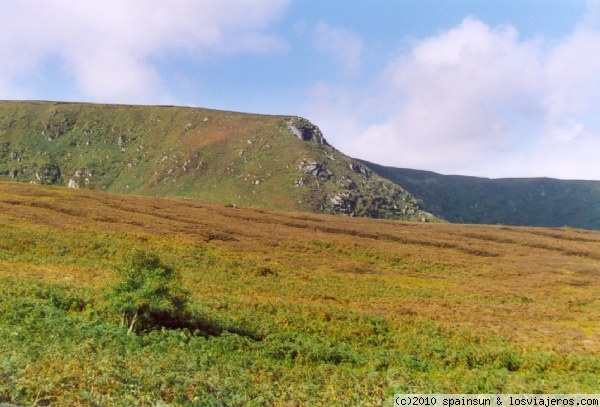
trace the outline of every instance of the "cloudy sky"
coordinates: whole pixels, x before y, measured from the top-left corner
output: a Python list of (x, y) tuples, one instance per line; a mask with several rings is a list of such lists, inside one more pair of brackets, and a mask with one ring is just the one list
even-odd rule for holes
[(600, 179), (600, 0), (106, 0), (0, 0), (0, 99), (33, 99), (113, 103), (172, 104), (271, 114), (303, 115), (320, 126), (329, 142), (348, 155), (391, 166), (431, 170), (443, 173), (498, 177), (546, 176), (570, 179)]

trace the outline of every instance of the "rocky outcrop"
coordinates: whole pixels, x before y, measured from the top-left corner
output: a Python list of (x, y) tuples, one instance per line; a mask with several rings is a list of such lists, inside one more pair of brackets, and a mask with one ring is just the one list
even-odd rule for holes
[(44, 164), (40, 166), (37, 170), (35, 174), (36, 178), (40, 183), (49, 185), (51, 184), (55, 184), (59, 182), (61, 178), (61, 171), (58, 165), (51, 163), (47, 163), (49, 164)]
[[(405, 190), (379, 178), (370, 180), (366, 179), (347, 182), (338, 182), (338, 190), (327, 195), (321, 206), (322, 211), (328, 213), (377, 218), (385, 218), (419, 220), (431, 220), (435, 219), (432, 215), (420, 209), (419, 203)], [(361, 183), (360, 187), (356, 187), (356, 182)]]
[(332, 171), (327, 168), (325, 164), (312, 161), (312, 162), (306, 161), (308, 160), (302, 159), (298, 165), (298, 169), (304, 173), (309, 174), (318, 179), (326, 180), (330, 179), (333, 175)]
[(91, 180), (93, 176), (93, 172), (86, 168), (82, 168), (84, 169), (79, 169), (75, 171), (75, 172), (69, 180), (67, 185), (69, 189), (70, 188), (77, 189), (87, 187), (90, 185)]
[(42, 135), (47, 137), (48, 140), (51, 141), (61, 136), (66, 133), (71, 129), (75, 122), (75, 120), (71, 118), (64, 115), (58, 115), (56, 111), (51, 114), (51, 119), (44, 126), (41, 132)]
[(320, 129), (309, 121), (303, 118), (297, 117), (289, 120), (288, 123), (288, 128), (295, 136), (304, 141), (312, 141), (319, 145), (328, 145)]
[(295, 180), (293, 185), (297, 188), (304, 188), (307, 192), (307, 199), (314, 203), (317, 211), (326, 213), (353, 216), (415, 220), (435, 220), (432, 215), (422, 210), (414, 197), (401, 187), (379, 176), (363, 163), (350, 159), (325, 142), (318, 127), (304, 119), (295, 118), (288, 121), (288, 128), (292, 134), (304, 141), (314, 141), (320, 148), (313, 150), (313, 159), (303, 158), (298, 161), (296, 166), (302, 177)]

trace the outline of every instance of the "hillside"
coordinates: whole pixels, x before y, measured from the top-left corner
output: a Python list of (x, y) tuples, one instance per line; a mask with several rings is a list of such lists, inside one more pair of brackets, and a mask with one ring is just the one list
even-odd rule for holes
[(451, 222), (558, 227), (565, 226), (600, 230), (600, 181), (564, 180), (545, 178), (493, 179), (463, 176), (442, 175), (433, 172), (389, 167), (363, 162), (380, 175), (402, 186), (422, 202), (423, 208), (438, 217)]
[[(189, 200), (136, 196), (0, 181), (0, 401), (21, 405), (281, 405), (383, 405), (395, 393), (593, 393), (598, 391), (600, 339), (599, 273), (600, 233), (593, 231), (392, 221), (235, 208)], [(109, 312), (106, 293), (130, 252), (137, 247), (157, 254), (179, 273), (190, 293), (192, 311), (205, 319), (199, 330), (165, 327), (130, 336), (119, 324), (120, 316)]]
[(41, 102), (0, 102), (0, 176), (24, 182), (58, 185), (112, 192), (158, 196), (178, 196), (204, 201), (243, 206), (399, 219), (433, 218), (419, 209), (413, 197), (400, 187), (378, 176), (365, 166), (343, 155), (327, 143), (318, 128), (306, 120), (296, 117), (256, 115), (203, 109), (162, 106), (134, 106)]

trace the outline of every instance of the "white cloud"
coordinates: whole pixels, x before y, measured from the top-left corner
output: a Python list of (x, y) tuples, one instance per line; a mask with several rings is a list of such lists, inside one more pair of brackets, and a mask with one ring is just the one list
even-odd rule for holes
[(0, 39), (1, 78), (0, 90), (14, 88), (24, 73), (41, 75), (49, 60), (58, 60), (62, 68), (75, 79), (77, 96), (103, 101), (139, 101), (150, 102), (148, 98), (165, 96), (161, 88), (162, 78), (153, 60), (164, 55), (184, 53), (198, 57), (206, 52), (267, 52), (282, 46), (281, 40), (264, 32), (267, 25), (283, 11), (290, 0), (172, 0), (105, 0), (101, 1), (81, 0), (0, 0)]
[(584, 24), (589, 25), (597, 25), (600, 21), (600, 0), (586, 0), (587, 10), (586, 14), (584, 18)]
[(319, 50), (332, 56), (336, 61), (348, 73), (353, 73), (360, 67), (363, 44), (361, 38), (351, 31), (345, 28), (332, 26), (324, 22), (319, 22), (314, 29), (314, 40), (316, 45)]
[[(569, 36), (557, 43), (547, 43), (542, 38), (520, 39), (516, 29), (510, 26), (491, 27), (474, 18), (468, 18), (455, 28), (415, 42), (408, 52), (401, 53), (383, 70), (379, 81), (343, 103), (356, 106), (355, 112), (343, 110), (344, 116), (330, 117), (341, 112), (326, 102), (339, 100), (332, 94), (312, 100), (318, 108), (312, 111), (317, 122), (324, 117), (326, 135), (334, 133), (335, 144), (349, 154), (388, 165), (484, 176), (546, 176), (600, 179), (600, 168), (595, 162), (600, 154), (600, 119), (596, 113), (600, 102), (600, 33), (590, 24), (582, 24)], [(356, 112), (365, 112), (365, 116), (381, 115), (378, 120), (356, 118)], [(343, 129), (334, 123), (352, 122)], [(329, 87), (329, 92), (335, 92), (335, 87)]]
[(549, 53), (546, 66), (548, 93), (547, 104), (548, 120), (560, 120), (563, 115), (575, 115), (590, 108), (600, 102), (600, 33), (585, 27), (582, 27), (553, 48)]

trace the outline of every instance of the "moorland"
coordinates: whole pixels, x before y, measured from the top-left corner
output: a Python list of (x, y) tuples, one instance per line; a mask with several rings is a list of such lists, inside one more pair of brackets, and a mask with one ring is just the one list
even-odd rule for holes
[[(600, 369), (600, 232), (568, 228), (544, 228), (413, 222), (237, 207), (188, 199), (129, 195), (0, 180), (0, 402), (27, 405), (382, 405), (395, 393), (598, 393)], [(189, 295), (189, 325), (158, 324), (130, 334), (110, 306), (107, 294), (119, 281), (119, 273), (137, 248), (152, 253), (176, 272)]]

